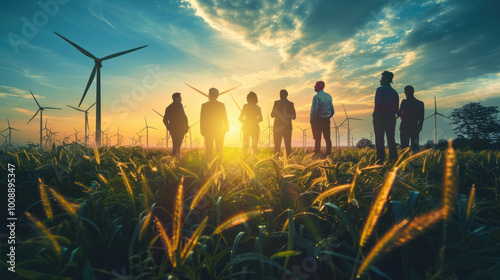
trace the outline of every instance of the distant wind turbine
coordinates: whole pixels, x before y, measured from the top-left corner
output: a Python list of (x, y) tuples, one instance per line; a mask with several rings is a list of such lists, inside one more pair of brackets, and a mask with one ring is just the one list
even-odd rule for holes
[(87, 145), (88, 137), (87, 132), (89, 128), (88, 119), (88, 112), (96, 103), (92, 104), (87, 110), (83, 110), (69, 105), (65, 105), (67, 106), (81, 112), (85, 113), (85, 145)]
[(334, 125), (335, 126), (331, 127), (335, 129), (335, 143), (337, 148), (338, 148), (340, 144), (340, 140), (339, 135), (340, 137), (339, 130), (339, 129), (342, 125), (343, 127), (343, 122), (339, 125), (338, 126), (333, 118), (332, 119), (334, 123)]
[[(149, 126), (148, 127), (146, 116), (145, 118), (145, 122), (146, 126), (144, 128), (139, 131), (139, 133), (145, 129), (146, 129), (146, 136), (147, 148), (149, 148), (149, 128), (157, 130), (159, 129)], [(140, 137), (142, 137), (141, 135)]]
[(348, 132), (347, 139), (347, 147), (350, 147), (350, 120), (361, 120), (363, 119), (353, 118), (348, 117), (344, 104), (343, 106), (346, 117), (346, 119), (342, 122), (341, 126), (346, 120), (347, 122), (347, 128)]
[(30, 92), (36, 103), (39, 108), (33, 116), (27, 123), (28, 125), (34, 117), (40, 112), (40, 149), (41, 149), (43, 144), (42, 141), (42, 135), (43, 127), (42, 129), (43, 123), (43, 111), (47, 109), (55, 109), (60, 110), (60, 108), (47, 107), (43, 107), (39, 104), (31, 90), (30, 91)]
[(441, 116), (447, 119), (449, 119), (449, 118), (445, 116), (440, 113), (437, 112), (437, 107), (436, 98), (434, 95), (435, 112), (426, 118), (424, 120), (429, 118), (433, 116), (434, 116), (434, 144), (437, 144), (437, 115)]
[(8, 118), (7, 119), (8, 123), (8, 127), (2, 131), (0, 133), (2, 133), (7, 130), (8, 130), (8, 135), (7, 135), (9, 139), (9, 147), (11, 147), (12, 143), (11, 138), (12, 130), (19, 131), (19, 132), (21, 131), (17, 129), (10, 126), (10, 122)]
[(102, 61), (110, 59), (116, 57), (138, 50), (142, 48), (147, 47), (147, 45), (132, 49), (112, 54), (101, 58), (97, 58), (89, 52), (84, 49), (56, 32), (53, 32), (57, 35), (72, 45), (81, 52), (85, 55), (94, 60), (95, 64), (82, 97), (80, 102), (78, 106), (79, 108), (83, 101), (89, 88), (93, 81), (94, 77), (98, 77), (96, 79), (96, 130), (95, 136), (96, 138), (96, 143), (97, 147), (101, 147), (101, 84), (100, 69), (102, 66)]
[[(168, 148), (169, 136), (169, 132), (167, 128), (166, 130), (166, 148)], [(153, 111), (163, 118), (165, 116), (161, 114), (160, 113), (153, 109), (152, 109)]]
[(303, 128), (297, 126), (301, 131), (302, 129), (303, 134), (303, 147), (305, 150), (306, 146), (306, 136), (307, 138), (306, 131), (311, 128), (301, 129)]

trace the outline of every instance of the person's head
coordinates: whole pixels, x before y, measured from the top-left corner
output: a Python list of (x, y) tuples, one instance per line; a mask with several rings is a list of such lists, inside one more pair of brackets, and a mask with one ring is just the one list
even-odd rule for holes
[(407, 85), (404, 89), (405, 94), (407, 98), (413, 98), (414, 96), (414, 90), (413, 86), (409, 85)]
[(215, 88), (210, 88), (209, 91), (209, 100), (217, 100), (217, 99), (219, 95), (219, 91)]
[(382, 76), (380, 82), (380, 83), (382, 86), (386, 86), (390, 85), (393, 81), (394, 74), (393, 73), (388, 71), (384, 71), (381, 75)]
[(314, 89), (317, 93), (318, 92), (324, 89), (325, 87), (325, 83), (323, 81), (319, 81), (315, 83)]
[(247, 102), (250, 104), (257, 104), (258, 102), (258, 98), (256, 94), (252, 91), (250, 92), (249, 92), (246, 98), (247, 98)]
[(174, 102), (180, 102), (182, 101), (181, 94), (182, 93), (176, 92), (173, 95), (172, 93), (172, 98)]
[(287, 98), (288, 94), (288, 93), (286, 89), (282, 89), (280, 92), (280, 98), (281, 100), (285, 100)]

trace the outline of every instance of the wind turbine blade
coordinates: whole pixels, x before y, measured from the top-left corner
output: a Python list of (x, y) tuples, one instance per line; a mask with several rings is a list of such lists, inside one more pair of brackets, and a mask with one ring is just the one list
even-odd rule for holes
[(199, 123), (199, 121), (190, 126), (188, 127), (190, 128)]
[(5, 128), (7, 129), (2, 130), (0, 133), (2, 133), (10, 128)]
[(240, 112), (242, 111), (240, 107), (234, 98), (231, 94), (230, 92), (229, 94), (230, 96), (236, 105)]
[(152, 109), (153, 111), (163, 118), (164, 116), (158, 112), (156, 110)]
[(8, 123), (8, 127), (10, 127), (10, 122), (8, 117), (7, 119)]
[(95, 101), (94, 104), (93, 104), (86, 110), (84, 111), (86, 112), (90, 110), (96, 103)]
[(159, 129), (152, 127), (148, 127), (152, 129), (158, 130)]
[[(144, 128), (140, 130), (137, 134), (140, 135), (138, 133), (142, 132), (143, 130), (147, 128), (148, 127), (144, 127)], [(141, 135), (141, 137), (142, 137), (142, 136)]]
[(97, 59), (96, 57), (89, 52), (84, 49), (71, 41), (67, 39), (61, 35), (56, 32), (53, 32), (57, 35), (72, 45), (80, 51), (85, 55), (93, 59)]
[(347, 113), (344, 105), (343, 104), (343, 108), (346, 116), (346, 119), (348, 119)]
[(43, 109), (54, 109), (61, 110), (61, 108), (47, 107), (43, 107)]
[(84, 99), (88, 90), (92, 83), (96, 73), (97, 67), (100, 67), (96, 63), (93, 69), (89, 78), (89, 80), (85, 89), (84, 93), (80, 102), (78, 106), (79, 108)]
[[(186, 83), (185, 83), (187, 86), (198, 92), (208, 98), (209, 97), (208, 94), (205, 93), (197, 89)], [(220, 93), (219, 94), (220, 96)]]
[(297, 126), (300, 130), (305, 130), (301, 128), (302, 127)]
[(436, 113), (436, 114), (441, 116), (447, 119), (448, 119), (450, 118), (440, 113)]
[(435, 113), (425, 118), (424, 120), (434, 116), (435, 114)]
[(342, 126), (348, 119), (345, 119), (338, 127)]
[(83, 112), (86, 112), (78, 108), (68, 105), (65, 105), (76, 110)]
[(143, 48), (147, 47), (147, 45), (146, 45), (136, 48), (120, 52), (106, 56), (101, 59), (102, 61), (105, 60), (109, 59), (129, 53)]
[(350, 118), (348, 119), (355, 120), (362, 120), (364, 119), (354, 118)]
[(21, 131), (20, 130), (13, 128), (10, 129), (17, 131)]
[(41, 107), (40, 104), (39, 104), (31, 90), (30, 91), (30, 92), (34, 99), (39, 108)]
[(37, 111), (33, 116), (27, 123), (28, 125), (30, 123), (32, 119), (36, 117), (36, 116), (40, 110), (41, 109), (37, 110)]
[(146, 117), (144, 117), (145, 119), (146, 128), (148, 125), (147, 126), (147, 121)]
[(221, 95), (228, 92), (233, 90), (241, 86), (242, 85), (238, 85), (238, 86), (232, 88), (225, 91), (219, 93), (219, 95)]

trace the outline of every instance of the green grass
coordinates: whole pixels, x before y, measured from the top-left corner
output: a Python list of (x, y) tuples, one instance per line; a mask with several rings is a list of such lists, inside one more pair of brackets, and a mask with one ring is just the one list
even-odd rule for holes
[[(258, 157), (244, 156), (239, 148), (226, 148), (222, 157), (207, 163), (202, 150), (187, 151), (180, 159), (173, 159), (164, 149), (153, 149), (104, 147), (98, 150), (74, 145), (61, 147), (56, 151), (19, 150), (3, 155), (0, 162), (2, 189), (6, 199), (7, 163), (16, 164), (17, 233), (16, 248), (16, 276), (31, 279), (166, 279), (171, 275), (175, 279), (354, 279), (359, 272), (363, 279), (484, 279), (500, 278), (500, 226), (499, 167), (500, 153), (496, 151), (457, 151), (453, 160), (442, 151), (432, 150), (413, 158), (405, 151), (401, 152), (398, 161), (375, 167), (375, 150), (341, 149), (325, 159), (313, 159), (311, 154), (298, 148), (287, 161), (272, 157), (270, 149), (263, 149)], [(15, 276), (7, 270), (6, 257), (8, 246), (3, 242), (0, 248), (2, 259), (1, 279)], [(365, 227), (368, 219), (373, 226), (369, 233)], [(473, 184), (475, 188), (474, 200), (469, 197)], [(47, 215), (49, 206), (53, 215)]]

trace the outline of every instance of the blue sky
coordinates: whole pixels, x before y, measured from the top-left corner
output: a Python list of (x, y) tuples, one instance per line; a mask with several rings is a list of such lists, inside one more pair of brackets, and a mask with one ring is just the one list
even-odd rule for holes
[[(23, 2), (8, 0), (2, 3), (0, 32), (0, 130), (6, 129), (8, 116), (12, 126), (23, 131), (12, 133), (12, 140), (24, 145), (29, 140), (38, 143), (39, 117), (25, 125), (38, 108), (28, 92), (31, 88), (42, 106), (61, 107), (61, 111), (46, 111), (44, 115), (53, 131), (58, 131), (61, 137), (83, 129), (83, 114), (65, 106), (78, 106), (94, 62), (52, 32), (57, 32), (99, 57), (144, 45), (149, 47), (104, 62), (101, 70), (103, 127), (115, 134), (117, 129), (128, 138), (144, 127), (144, 116), (148, 117), (148, 124), (161, 130), (150, 132), (150, 144), (156, 145), (156, 138), (164, 135), (164, 127), (160, 119), (150, 108), (162, 112), (171, 101), (171, 93), (181, 91), (190, 123), (198, 122), (200, 106), (206, 99), (183, 84), (188, 83), (204, 91), (212, 87), (223, 90), (242, 84), (233, 94), (240, 106), (245, 103), (245, 96), (251, 90), (257, 93), (264, 115), (270, 112), (273, 100), (278, 99), (280, 89), (287, 88), (298, 112), (296, 126), (307, 127), (314, 82), (321, 79), (326, 82), (325, 91), (332, 95), (336, 113), (334, 118), (338, 123), (346, 119), (341, 105), (346, 106), (349, 116), (364, 119), (352, 125), (355, 141), (370, 135), (374, 95), (382, 70), (394, 71), (394, 87), (403, 99), (403, 86), (414, 85), (417, 97), (425, 102), (427, 116), (432, 113), (434, 95), (440, 112), (448, 116), (453, 109), (470, 102), (481, 102), (485, 105), (500, 105), (500, 21), (497, 15), (500, 5), (497, 1), (380, 1), (376, 0), (344, 1), (321, 0), (287, 1), (172, 0), (168, 1), (107, 1), (47, 0)], [(227, 94), (218, 99), (225, 103), (232, 128), (226, 139), (228, 145), (239, 146), (238, 109)], [(438, 118), (438, 138), (455, 137), (447, 120)], [(433, 120), (424, 122), (421, 142), (433, 138)], [(81, 107), (85, 109), (95, 102), (95, 83), (90, 89)], [(293, 137), (294, 145), (300, 145), (302, 133), (295, 129)], [(91, 131), (95, 129), (95, 107), (89, 113)], [(341, 128), (341, 143), (346, 144), (346, 128)], [(199, 128), (196, 124), (193, 128), (193, 138), (199, 137)], [(261, 124), (261, 131), (268, 127), (266, 122)]]

